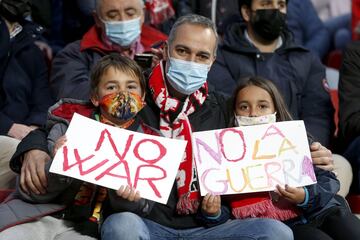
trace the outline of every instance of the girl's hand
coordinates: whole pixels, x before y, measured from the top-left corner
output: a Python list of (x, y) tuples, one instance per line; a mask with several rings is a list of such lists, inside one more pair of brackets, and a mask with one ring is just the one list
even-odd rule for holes
[(276, 187), (277, 191), (275, 192), (280, 196), (286, 199), (291, 202), (296, 204), (300, 204), (304, 202), (305, 198), (305, 190), (301, 187), (294, 188), (289, 186), (286, 183), (285, 188), (283, 188), (278, 185)]
[(140, 192), (135, 189), (128, 186), (121, 186), (116, 192), (118, 196), (131, 202), (136, 202), (140, 200), (141, 199)]
[(220, 213), (221, 207), (221, 197), (217, 195), (213, 195), (209, 193), (203, 198), (202, 202), (201, 209), (204, 214), (208, 216), (216, 216)]
[(64, 135), (62, 136), (56, 140), (53, 151), (52, 156), (54, 157), (59, 149), (65, 144), (67, 140), (66, 135)]

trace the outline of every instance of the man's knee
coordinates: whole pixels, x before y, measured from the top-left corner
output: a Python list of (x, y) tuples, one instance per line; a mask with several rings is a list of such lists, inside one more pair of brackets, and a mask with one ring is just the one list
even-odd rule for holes
[(101, 229), (101, 236), (103, 240), (112, 239), (149, 239), (149, 233), (147, 228), (142, 218), (137, 215), (133, 213), (127, 212), (121, 212), (123, 213), (118, 213), (110, 215), (104, 222)]
[(289, 240), (294, 239), (292, 230), (289, 227), (283, 223), (279, 221), (272, 219), (262, 219), (263, 221), (263, 223), (259, 223), (259, 224), (263, 224), (264, 228), (269, 230), (267, 234), (266, 239), (287, 239)]

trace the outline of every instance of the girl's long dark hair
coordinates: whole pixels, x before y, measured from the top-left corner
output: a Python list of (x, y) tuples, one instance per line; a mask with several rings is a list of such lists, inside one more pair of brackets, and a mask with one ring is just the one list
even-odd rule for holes
[(255, 77), (250, 77), (242, 83), (238, 85), (234, 92), (233, 96), (232, 107), (232, 108), (235, 113), (236, 102), (236, 98), (239, 92), (246, 87), (251, 86), (256, 86), (261, 88), (268, 92), (272, 99), (274, 106), (275, 110), (277, 113), (276, 115), (277, 121), (288, 121), (292, 120), (291, 114), (289, 112), (282, 96), (275, 85), (269, 80), (266, 79), (258, 76), (253, 76)]

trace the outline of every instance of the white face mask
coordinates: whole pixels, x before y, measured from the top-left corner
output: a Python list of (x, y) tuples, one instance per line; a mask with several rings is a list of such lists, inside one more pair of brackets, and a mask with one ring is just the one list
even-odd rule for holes
[(247, 126), (263, 124), (271, 123), (275, 123), (276, 121), (276, 111), (275, 113), (261, 116), (257, 117), (251, 117), (241, 116), (235, 115), (235, 124), (238, 126)]

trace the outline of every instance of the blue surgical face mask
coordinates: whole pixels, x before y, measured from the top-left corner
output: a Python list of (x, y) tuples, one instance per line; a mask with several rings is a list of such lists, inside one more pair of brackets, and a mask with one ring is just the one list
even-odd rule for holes
[(141, 30), (140, 17), (135, 19), (126, 21), (103, 21), (105, 25), (105, 33), (108, 38), (113, 42), (123, 47), (127, 47), (131, 45), (140, 36)]
[(190, 61), (186, 61), (169, 57), (169, 67), (167, 73), (168, 82), (172, 85), (171, 86), (179, 92), (186, 95), (190, 95), (200, 88), (207, 80), (207, 76), (210, 66), (211, 65), (197, 63)]

